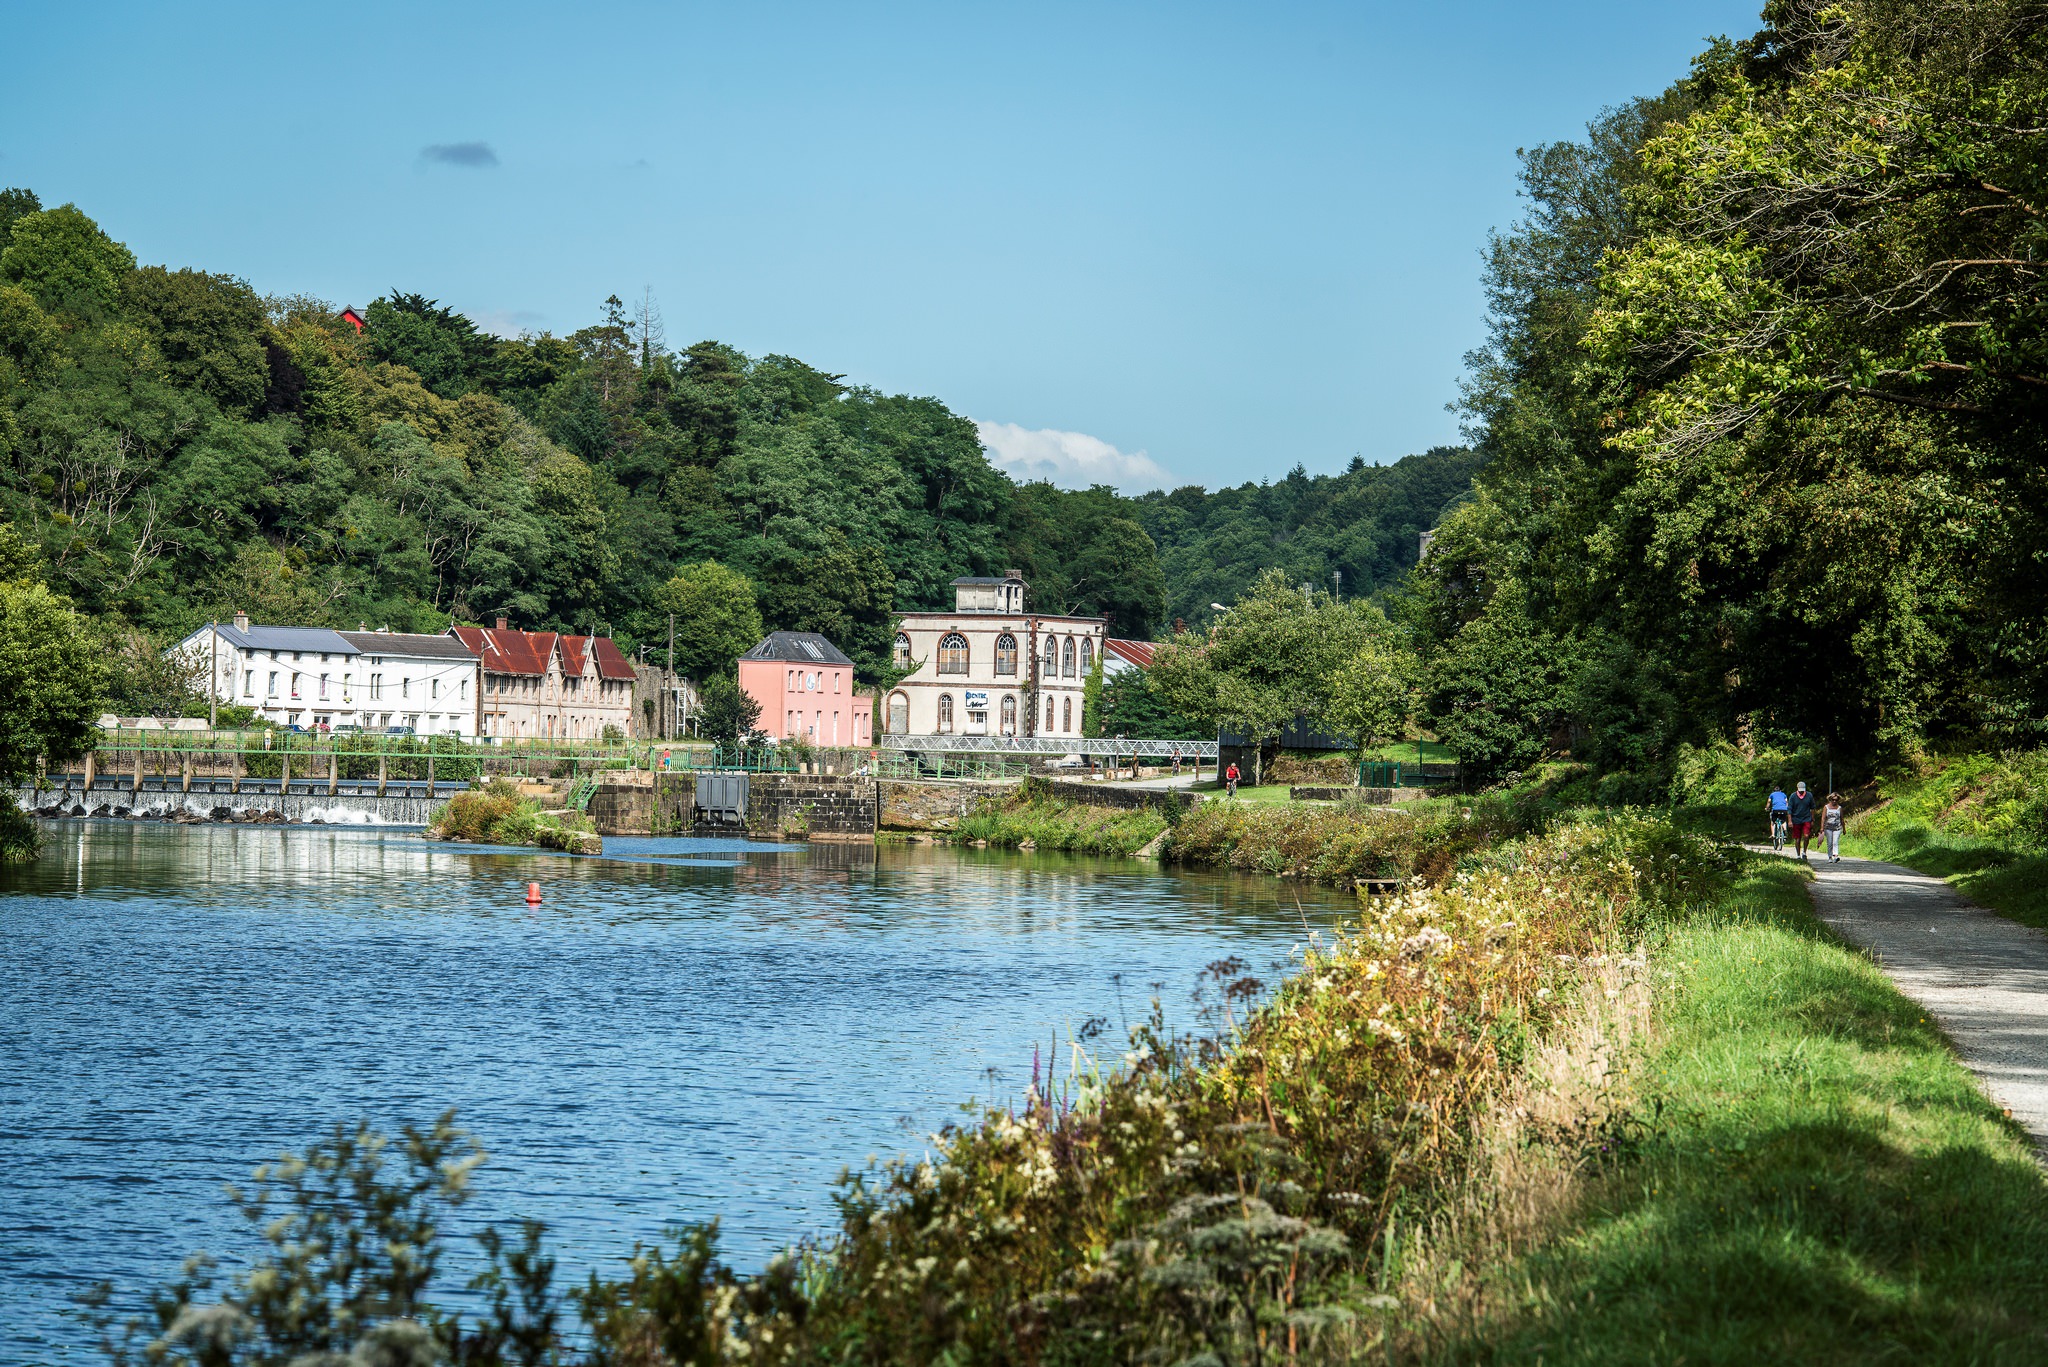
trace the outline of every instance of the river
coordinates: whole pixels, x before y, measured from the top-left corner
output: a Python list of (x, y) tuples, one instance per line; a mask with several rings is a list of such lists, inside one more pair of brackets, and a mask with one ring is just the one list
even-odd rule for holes
[[(437, 844), (396, 828), (197, 826), (84, 820), (47, 822), (45, 856), (0, 875), (0, 1361), (90, 1362), (84, 1330), (61, 1315), (71, 1295), (109, 1277), (129, 1304), (197, 1248), (234, 1260), (253, 1245), (221, 1189), (282, 1149), (303, 1147), (339, 1121), (425, 1122), (450, 1105), (491, 1153), (464, 1217), (478, 1223), (533, 1216), (548, 1222), (564, 1286), (609, 1266), (676, 1220), (721, 1217), (725, 1256), (745, 1268), (801, 1236), (829, 1231), (833, 1178), (873, 1156), (912, 1153), (970, 1097), (1016, 1098), (1029, 1079), (1034, 1052), (1093, 1016), (1110, 1022), (1097, 1048), (1110, 1057), (1157, 987), (1175, 1021), (1192, 1024), (1189, 992), (1204, 964), (1236, 954), (1267, 978), (1309, 927), (1327, 927), (1348, 905), (1330, 893), (1272, 880), (1165, 872), (1142, 862), (943, 848), (768, 845), (735, 841), (609, 839), (601, 860)], [(524, 902), (528, 880), (543, 886), (537, 909)]]

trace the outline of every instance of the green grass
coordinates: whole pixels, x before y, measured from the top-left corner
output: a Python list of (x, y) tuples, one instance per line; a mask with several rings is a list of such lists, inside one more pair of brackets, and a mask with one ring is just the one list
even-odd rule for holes
[(1646, 1060), (1638, 1115), (1646, 1124), (1627, 1157), (1596, 1177), (1578, 1220), (1544, 1249), (1495, 1274), (1521, 1309), (1450, 1351), (1450, 1360), (1557, 1364), (1710, 1363), (2036, 1363), (2048, 1361), (2048, 1183), (2015, 1131), (1979, 1092), (1932, 1024), (1867, 960), (1835, 943), (1812, 917), (1799, 869), (1753, 858), (1735, 892), (1712, 913), (1671, 933), (1654, 960), (1674, 975), (1662, 993), (1658, 1038)]
[(990, 803), (959, 821), (948, 838), (955, 844), (982, 841), (996, 848), (1017, 848), (1027, 842), (1038, 849), (1111, 855), (1136, 853), (1168, 828), (1167, 817), (1155, 808), (1131, 810), (1080, 805), (1057, 799), (1038, 799), (999, 804)]
[[(1364, 753), (1364, 758), (1378, 760), (1412, 762), (1417, 758), (1418, 741), (1404, 741), (1392, 743)], [(1431, 764), (1442, 763), (1456, 763), (1459, 757), (1449, 748), (1435, 741), (1420, 741), (1422, 762)]]

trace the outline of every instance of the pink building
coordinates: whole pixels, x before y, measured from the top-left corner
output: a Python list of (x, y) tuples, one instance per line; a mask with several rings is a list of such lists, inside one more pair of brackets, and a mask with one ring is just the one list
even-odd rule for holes
[(816, 746), (866, 746), (872, 744), (872, 699), (855, 691), (853, 662), (824, 637), (813, 632), (774, 631), (738, 660), (738, 687), (760, 704), (759, 729), (779, 741), (801, 739)]

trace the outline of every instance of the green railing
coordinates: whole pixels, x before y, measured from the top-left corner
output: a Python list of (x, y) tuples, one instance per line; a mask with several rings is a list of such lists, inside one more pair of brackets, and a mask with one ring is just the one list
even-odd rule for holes
[(1417, 764), (1400, 761), (1366, 760), (1358, 765), (1358, 783), (1360, 787), (1383, 788), (1424, 787), (1454, 785), (1459, 781), (1456, 764), (1433, 763)]

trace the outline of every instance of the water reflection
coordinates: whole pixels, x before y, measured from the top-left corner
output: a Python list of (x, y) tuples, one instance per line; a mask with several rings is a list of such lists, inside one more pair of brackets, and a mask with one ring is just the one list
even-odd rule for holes
[[(361, 1113), (392, 1125), (456, 1105), (494, 1153), (471, 1213), (487, 1221), (534, 1214), (554, 1226), (567, 1282), (682, 1216), (722, 1215), (729, 1248), (743, 1263), (830, 1221), (829, 1182), (843, 1165), (911, 1148), (970, 1094), (1015, 1095), (1028, 1073), (1032, 1046), (1066, 1023), (1139, 1011), (1152, 981), (1181, 993), (1207, 961), (1236, 952), (1263, 969), (1345, 903), (1276, 881), (1167, 875), (1140, 863), (920, 847), (788, 846), (729, 841), (613, 840), (600, 860), (445, 845), (387, 829), (196, 827), (85, 821), (50, 823), (46, 858), (0, 879), (0, 1360), (70, 1359), (78, 1331), (56, 1317), (66, 1296), (99, 1275), (136, 1285), (167, 1273), (193, 1247), (229, 1250), (237, 1237), (218, 1189), (269, 1155)], [(542, 883), (542, 906), (524, 904), (526, 882)]]

